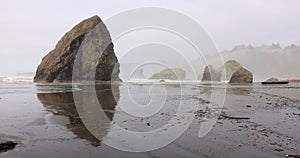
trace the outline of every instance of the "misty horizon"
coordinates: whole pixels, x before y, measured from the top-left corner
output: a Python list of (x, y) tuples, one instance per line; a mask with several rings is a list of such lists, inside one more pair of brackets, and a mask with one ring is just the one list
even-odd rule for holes
[[(103, 2), (99, 1), (89, 2), (84, 5), (73, 1), (71, 10), (68, 2), (53, 1), (33, 2), (23, 2), (11, 0), (0, 6), (0, 10), (4, 25), (1, 25), (2, 35), (2, 39), (0, 43), (0, 61), (5, 67), (0, 67), (0, 75), (12, 75), (22, 72), (34, 72), (42, 58), (51, 50), (55, 47), (55, 43), (62, 37), (62, 35), (80, 21), (93, 15), (98, 15), (102, 18), (104, 22), (111, 17), (123, 11), (146, 6), (167, 8), (182, 13), (191, 18), (201, 25), (209, 34), (220, 51), (230, 50), (237, 45), (245, 44), (254, 46), (267, 45), (274, 43), (278, 43), (284, 47), (293, 44), (299, 45), (300, 41), (299, 37), (300, 35), (298, 20), (300, 16), (298, 9), (300, 2), (296, 0), (286, 1), (275, 0), (271, 2), (258, 0), (245, 2), (234, 1), (234, 0), (224, 2), (208, 1), (196, 1), (192, 0), (186, 1), (176, 1), (172, 3), (157, 1), (141, 1), (135, 0), (130, 3), (119, 1), (117, 6), (111, 2)], [(118, 58), (125, 52), (116, 48), (115, 51)], [(149, 36), (148, 33), (143, 36)], [(57, 4), (60, 4), (58, 8)]]
[[(280, 79), (299, 79), (300, 73), (296, 66), (297, 60), (300, 56), (298, 53), (300, 50), (300, 45), (292, 44), (286, 46), (282, 46), (278, 43), (273, 43), (269, 45), (265, 44), (259, 45), (246, 44), (242, 44), (234, 46), (231, 50), (224, 50), (219, 52), (222, 54), (224, 63), (221, 63), (214, 61), (214, 56), (208, 56), (207, 58), (208, 64), (210, 64), (217, 68), (221, 67), (226, 61), (231, 60), (235, 60), (239, 62), (254, 73), (255, 81), (263, 81), (267, 79), (272, 77), (276, 77)], [(157, 57), (165, 56), (166, 57), (172, 54), (172, 58), (168, 58), (168, 60), (162, 60), (156, 59), (161, 63), (169, 66), (169, 68), (173, 68), (177, 67), (182, 68), (187, 72), (187, 80), (198, 80), (195, 78), (191, 77), (191, 72), (188, 66), (183, 63), (177, 62), (182, 60), (180, 56), (176, 57), (171, 50), (169, 53), (168, 50), (159, 46), (160, 51), (156, 55), (150, 52), (157, 48), (151, 46), (146, 49), (138, 48), (136, 52), (132, 51), (127, 52), (126, 56), (121, 58), (118, 56), (121, 67), (121, 73), (120, 75), (121, 79), (125, 79), (135, 70), (136, 66), (152, 58), (154, 62)], [(189, 62), (191, 62), (197, 74), (200, 75), (204, 72), (204, 68), (207, 64), (203, 63), (203, 60), (190, 58)], [(165, 66), (154, 65), (152, 68), (150, 63), (145, 68), (144, 75), (148, 78), (155, 73), (156, 73), (165, 69)], [(34, 77), (36, 71), (27, 71), (17, 72), (13, 72), (6, 74), (0, 74), (0, 77), (12, 77), (16, 76), (25, 77)], [(264, 60), (268, 60), (269, 62), (275, 68), (268, 68), (269, 70), (259, 68), (255, 65), (262, 65), (266, 66)], [(284, 65), (278, 64), (278, 59), (282, 60)], [(275, 57), (276, 60), (272, 58), (277, 55), (282, 55), (282, 57)], [(253, 65), (251, 61), (257, 61)], [(265, 55), (268, 55), (268, 59), (265, 58)], [(273, 65), (275, 61), (277, 64)], [(131, 55), (135, 53), (135, 56)], [(285, 59), (284, 56), (288, 56)], [(37, 66), (40, 63), (36, 63)], [(258, 70), (266, 70), (264, 71), (260, 71)], [(255, 59), (248, 60), (252, 58)], [(139, 69), (144, 69), (140, 67)], [(118, 55), (118, 52), (115, 53)], [(259, 62), (259, 60), (263, 60)]]

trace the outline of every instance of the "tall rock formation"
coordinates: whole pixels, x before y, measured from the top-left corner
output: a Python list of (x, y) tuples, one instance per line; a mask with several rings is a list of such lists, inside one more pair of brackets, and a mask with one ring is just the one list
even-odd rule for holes
[(206, 66), (203, 74), (202, 81), (221, 81), (221, 73), (220, 73), (215, 69), (214, 69), (212, 65), (207, 65), (209, 66)]
[[(34, 79), (35, 82), (46, 82), (50, 83), (55, 82), (72, 82), (72, 77), (74, 62), (77, 55), (81, 58), (75, 63), (78, 63), (76, 71), (76, 76), (80, 76), (79, 80), (92, 80), (94, 75), (96, 81), (120, 81), (119, 76), (119, 64), (114, 52), (113, 46), (110, 35), (106, 27), (98, 16), (94, 16), (85, 20), (84, 20), (74, 27), (62, 37), (56, 45), (54, 49), (51, 51), (44, 57), (37, 70)], [(80, 51), (80, 49), (84, 49), (84, 51)]]

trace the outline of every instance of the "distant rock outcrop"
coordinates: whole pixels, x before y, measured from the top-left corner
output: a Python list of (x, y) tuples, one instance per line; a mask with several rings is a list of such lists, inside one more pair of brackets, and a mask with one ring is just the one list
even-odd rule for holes
[(184, 80), (186, 76), (186, 75), (185, 71), (179, 68), (174, 68), (172, 69), (166, 69), (158, 73), (154, 74), (149, 78), (152, 79), (162, 79), (177, 80)]
[[(92, 41), (86, 44), (84, 48), (87, 50), (80, 54), (83, 59), (84, 57), (85, 62), (80, 61), (78, 72), (79, 80), (90, 80), (92, 75), (95, 75), (95, 81), (120, 81), (119, 76), (119, 64), (114, 52), (113, 46), (110, 35), (106, 27), (98, 16), (94, 16), (81, 22), (64, 35), (57, 44), (54, 49), (45, 56), (42, 61), (38, 67), (34, 80), (36, 82), (46, 82), (50, 83), (55, 82), (72, 82), (72, 77), (74, 62), (75, 58), (79, 51), (80, 47), (86, 39)], [(94, 54), (98, 54), (100, 58), (96, 58)], [(96, 72), (93, 74), (92, 69), (94, 68)], [(96, 60), (94, 61), (86, 62), (88, 60)], [(101, 54), (99, 53), (104, 52)]]
[(274, 77), (271, 78), (267, 80), (265, 81), (267, 82), (279, 82), (279, 79), (278, 79)]
[(221, 73), (220, 73), (215, 69), (214, 69), (212, 65), (207, 65), (209, 66), (206, 66), (203, 74), (202, 81), (221, 81)]
[(218, 70), (221, 74), (225, 74), (223, 75), (222, 76), (222, 80), (228, 80), (226, 81), (230, 80), (231, 77), (233, 73), (237, 71), (241, 66), (242, 65), (238, 62), (234, 60), (227, 60), (229, 61), (225, 62), (223, 66), (218, 69)]
[(131, 74), (130, 79), (146, 79), (145, 75), (144, 74), (144, 70), (142, 69), (138, 69), (136, 70)]
[(230, 83), (252, 83), (253, 81), (253, 74), (248, 70), (242, 67), (241, 67), (235, 72), (234, 72), (230, 80)]

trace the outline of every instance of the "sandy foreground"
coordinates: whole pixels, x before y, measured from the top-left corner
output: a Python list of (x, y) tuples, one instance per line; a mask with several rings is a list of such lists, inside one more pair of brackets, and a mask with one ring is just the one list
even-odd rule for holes
[[(291, 83), (287, 85), (272, 85), (264, 86), (257, 84), (245, 86), (237, 85), (225, 85), (227, 86), (194, 84), (182, 85), (175, 85), (123, 84), (115, 87), (105, 86), (97, 86), (97, 98), (110, 122), (100, 122), (95, 119), (91, 124), (100, 125), (99, 133), (95, 137), (87, 128), (82, 121), (74, 104), (74, 93), (85, 89), (84, 86), (73, 87), (67, 84), (57, 85), (38, 85), (30, 83), (0, 83), (0, 143), (10, 141), (18, 143), (14, 149), (0, 153), (0, 157), (11, 158), (39, 158), (92, 157), (103, 157), (172, 158), (183, 157), (187, 158), (210, 157), (244, 157), (259, 158), (263, 157), (274, 158), (282, 158), (286, 155), (300, 155), (300, 83)], [(187, 129), (178, 139), (164, 147), (153, 151), (136, 153), (121, 151), (102, 143), (112, 138), (108, 137), (117, 130), (113, 125), (116, 124), (129, 131), (145, 132), (161, 128), (166, 124), (177, 127), (183, 126), (192, 114), (194, 118)], [(123, 107), (130, 111), (135, 109), (131, 100), (140, 105), (153, 105), (135, 113), (155, 114), (147, 117), (138, 117), (130, 115), (124, 111)], [(215, 122), (210, 131), (202, 137), (198, 137), (200, 127), (206, 122), (213, 119)], [(188, 110), (178, 114), (176, 110), (180, 105), (185, 106), (192, 105), (196, 106), (197, 110)], [(222, 100), (224, 95), (224, 105), (213, 106), (217, 101), (211, 99), (212, 93), (217, 100)], [(92, 98), (86, 98), (86, 101), (91, 101), (85, 107), (92, 104)], [(174, 122), (170, 122), (171, 118), (176, 118)], [(165, 106), (157, 106), (163, 102)], [(98, 116), (91, 112), (90, 116)], [(165, 131), (171, 130), (165, 127)], [(132, 141), (138, 143), (138, 139)], [(151, 93), (148, 92), (151, 86)]]

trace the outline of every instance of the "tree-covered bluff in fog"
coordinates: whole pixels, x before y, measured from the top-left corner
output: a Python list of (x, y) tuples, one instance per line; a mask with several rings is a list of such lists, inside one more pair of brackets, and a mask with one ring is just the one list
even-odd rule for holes
[[(241, 45), (235, 46), (232, 50), (226, 51), (221, 52), (224, 61), (231, 60), (236, 60), (252, 72), (256, 81), (263, 81), (271, 77), (275, 76), (282, 79), (291, 79), (295, 78), (300, 77), (299, 63), (300, 55), (300, 45), (292, 44), (283, 48), (280, 44), (272, 44), (270, 45), (253, 46), (251, 45)], [(219, 65), (215, 62), (216, 66)]]

